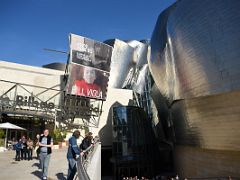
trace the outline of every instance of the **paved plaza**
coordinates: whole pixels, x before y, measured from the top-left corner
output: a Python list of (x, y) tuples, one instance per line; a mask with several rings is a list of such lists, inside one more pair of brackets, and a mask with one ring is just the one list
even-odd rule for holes
[[(15, 156), (15, 151), (7, 151), (5, 152), (0, 152), (0, 180), (17, 180), (15, 179), (24, 180), (34, 180), (41, 179), (41, 171), (39, 168), (39, 162), (36, 158), (36, 156), (35, 151), (33, 155), (33, 160), (27, 161), (28, 160), (16, 161), (14, 160)], [(65, 146), (64, 148), (57, 150), (53, 150), (50, 161), (48, 173), (48, 180), (66, 180), (68, 165), (66, 157), (67, 148)]]

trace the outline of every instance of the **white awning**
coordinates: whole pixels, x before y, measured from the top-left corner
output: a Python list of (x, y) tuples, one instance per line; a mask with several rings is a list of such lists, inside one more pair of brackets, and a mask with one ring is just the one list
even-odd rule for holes
[(10, 123), (8, 122), (4, 123), (1, 123), (0, 125), (0, 129), (12, 129), (21, 130), (25, 130), (27, 129), (18, 126)]

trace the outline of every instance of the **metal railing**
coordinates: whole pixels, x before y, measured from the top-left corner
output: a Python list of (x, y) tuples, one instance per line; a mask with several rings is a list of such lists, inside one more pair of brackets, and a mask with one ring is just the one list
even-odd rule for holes
[(87, 168), (88, 166), (91, 162), (91, 160), (97, 148), (97, 146), (101, 143), (99, 142), (99, 141), (92, 144), (85, 150), (84, 149), (84, 154), (83, 156), (79, 156), (77, 159), (77, 173), (74, 179), (75, 180), (78, 178), (80, 180), (90, 180), (90, 178), (87, 172)]
[(185, 178), (185, 180), (240, 180), (240, 177), (237, 177), (229, 176), (227, 177), (193, 177)]
[[(227, 176), (219, 177), (187, 177), (189, 178), (185, 177), (185, 178), (177, 176), (163, 176), (160, 175), (156, 176), (154, 178), (150, 178), (150, 179), (161, 180), (165, 179), (163, 180), (240, 180), (240, 177)], [(129, 178), (129, 177), (125, 177), (125, 179), (133, 179), (135, 179), (131, 177)]]

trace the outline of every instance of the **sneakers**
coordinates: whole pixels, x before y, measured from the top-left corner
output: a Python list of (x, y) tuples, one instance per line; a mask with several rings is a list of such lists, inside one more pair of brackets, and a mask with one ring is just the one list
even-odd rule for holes
[(41, 179), (46, 180), (47, 180), (47, 177), (44, 177)]

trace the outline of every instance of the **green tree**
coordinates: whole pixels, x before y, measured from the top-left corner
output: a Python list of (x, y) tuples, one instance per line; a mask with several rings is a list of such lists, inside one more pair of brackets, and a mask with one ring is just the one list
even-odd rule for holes
[(4, 146), (4, 143), (5, 133), (3, 129), (0, 129), (0, 146)]
[(54, 130), (52, 134), (53, 142), (54, 144), (58, 144), (59, 142), (63, 142), (66, 137), (67, 133), (66, 131), (62, 131), (62, 130), (58, 128)]
[(3, 129), (0, 129), (0, 139), (5, 138), (5, 133)]
[(89, 131), (89, 127), (85, 126), (84, 128), (85, 132), (86, 135)]

